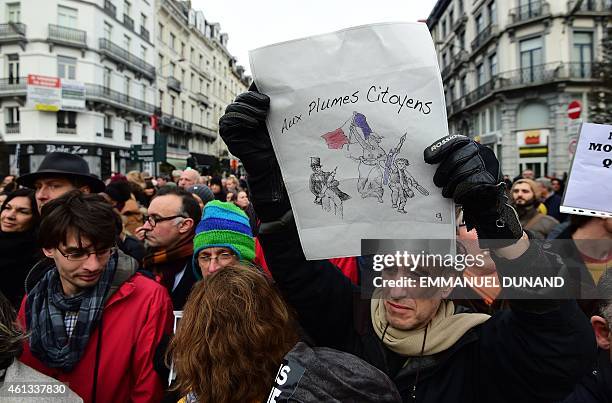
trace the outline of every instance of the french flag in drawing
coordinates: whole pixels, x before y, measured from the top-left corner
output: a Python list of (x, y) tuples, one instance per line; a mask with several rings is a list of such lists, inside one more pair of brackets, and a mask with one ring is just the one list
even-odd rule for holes
[(333, 131), (326, 133), (321, 136), (326, 142), (329, 149), (342, 149), (345, 144), (352, 144), (358, 141), (353, 136), (357, 135), (362, 137), (366, 141), (372, 132), (372, 130), (367, 122), (365, 115), (357, 112), (353, 112), (353, 115), (339, 128)]

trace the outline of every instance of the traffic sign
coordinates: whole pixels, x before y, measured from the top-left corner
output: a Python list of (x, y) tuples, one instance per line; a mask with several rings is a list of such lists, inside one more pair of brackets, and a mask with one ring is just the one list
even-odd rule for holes
[(571, 119), (577, 119), (580, 117), (582, 109), (581, 106), (580, 102), (576, 100), (573, 100), (568, 106), (568, 117)]
[(132, 160), (136, 160), (146, 162), (152, 162), (155, 160), (154, 155), (154, 144), (135, 144), (131, 146), (130, 152)]

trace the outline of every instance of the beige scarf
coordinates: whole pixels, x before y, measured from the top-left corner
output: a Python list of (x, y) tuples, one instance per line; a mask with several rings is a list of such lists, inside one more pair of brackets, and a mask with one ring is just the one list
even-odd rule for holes
[[(422, 355), (426, 356), (438, 353), (446, 350), (452, 346), (470, 329), (488, 320), (491, 316), (484, 314), (468, 313), (454, 314), (454, 305), (452, 301), (442, 300), (436, 313), (430, 322)], [(374, 330), (380, 339), (385, 331), (384, 343), (389, 349), (403, 356), (420, 356), (423, 345), (424, 328), (413, 330), (399, 330), (389, 326), (385, 332), (387, 325), (386, 314), (384, 306), (384, 299), (377, 298), (376, 291), (371, 301), (371, 317)]]

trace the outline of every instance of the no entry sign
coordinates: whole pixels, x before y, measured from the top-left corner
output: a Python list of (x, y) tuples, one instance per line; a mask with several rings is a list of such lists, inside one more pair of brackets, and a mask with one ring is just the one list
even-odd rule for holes
[(568, 106), (568, 117), (571, 119), (577, 119), (580, 117), (582, 109), (579, 101), (572, 101)]

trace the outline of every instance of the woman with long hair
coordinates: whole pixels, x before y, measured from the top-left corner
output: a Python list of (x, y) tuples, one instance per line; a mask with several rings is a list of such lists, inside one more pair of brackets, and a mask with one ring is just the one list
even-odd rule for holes
[(298, 340), (297, 325), (279, 292), (270, 279), (253, 266), (239, 264), (223, 267), (195, 285), (186, 304), (176, 335), (171, 343), (167, 358), (172, 357), (177, 376), (173, 389), (180, 391), (185, 397), (179, 401), (185, 403), (261, 402), (272, 396), (278, 401), (313, 401), (337, 402), (354, 401), (401, 402), (400, 397), (392, 381), (380, 371), (357, 357), (328, 348), (313, 348)]
[(15, 308), (19, 307), (25, 291), (24, 282), (28, 272), (32, 267), (42, 256), (36, 239), (39, 219), (39, 215), (33, 189), (19, 189), (10, 193), (0, 207), (0, 276), (2, 280), (0, 284), (0, 289), (6, 296)]
[(195, 285), (185, 306), (183, 315), (174, 338), (171, 343), (169, 352), (172, 356), (177, 375), (176, 389), (187, 395), (187, 401), (210, 402), (257, 402), (267, 397), (282, 358), (298, 341), (296, 329), (290, 313), (280, 294), (265, 277), (256, 270), (245, 266), (236, 265), (224, 268)]

